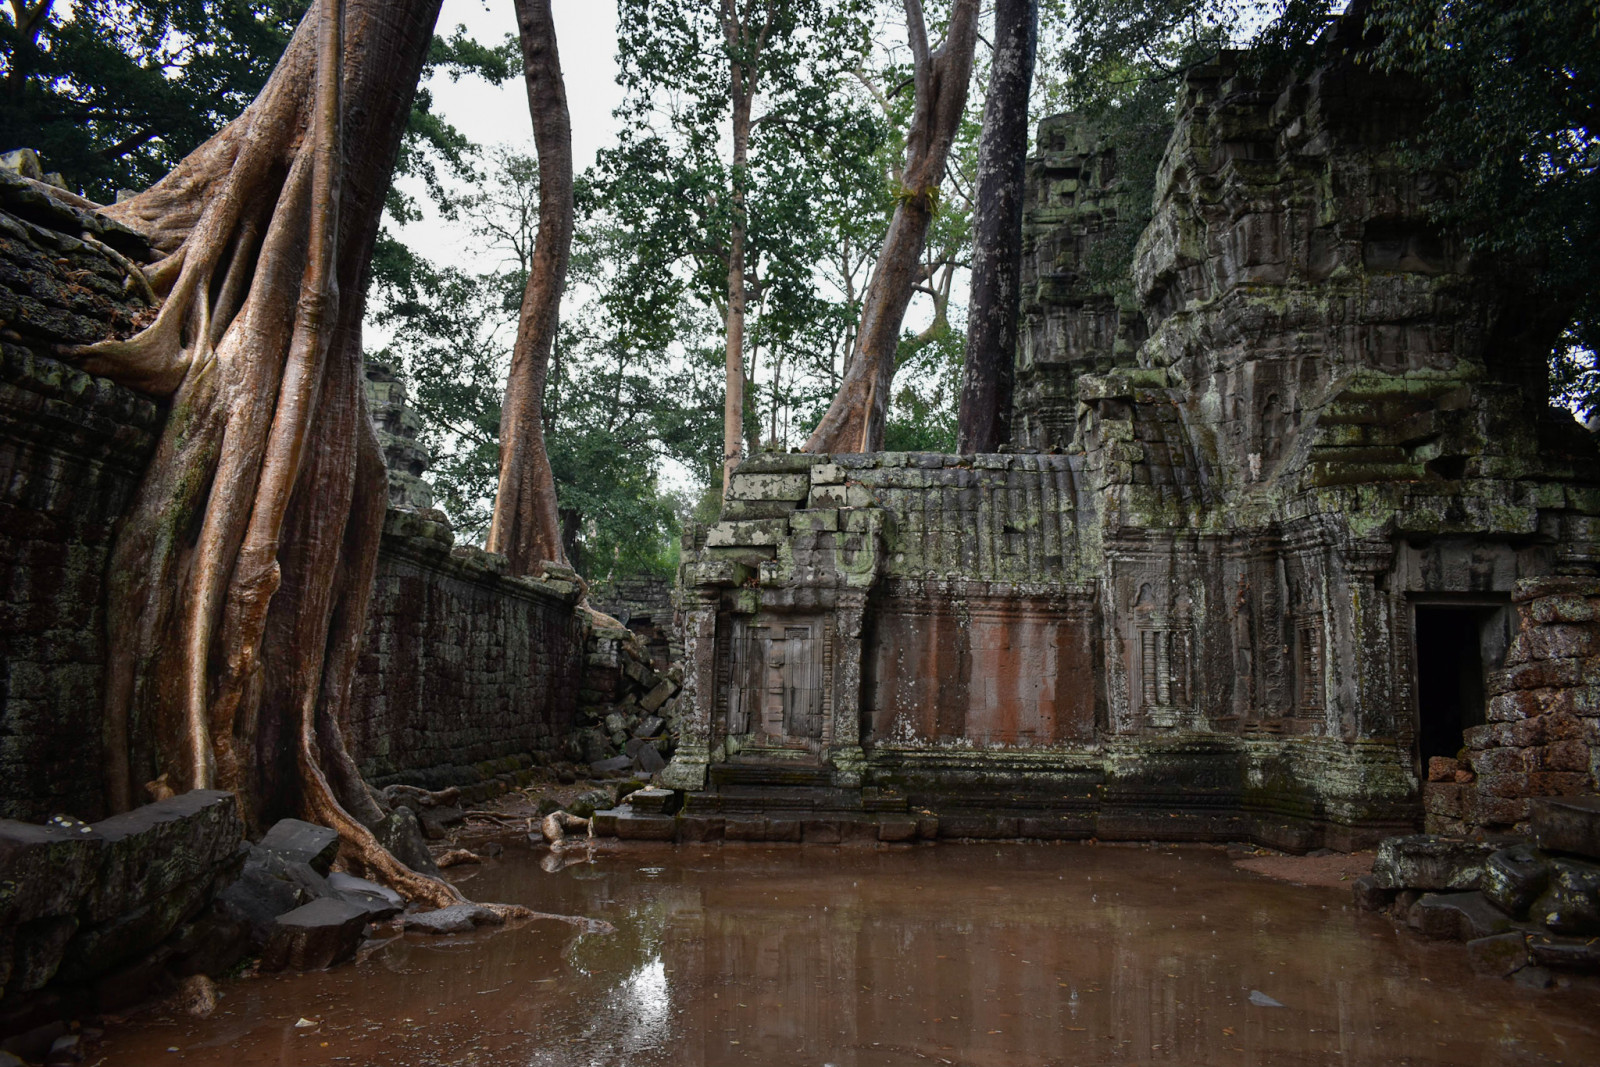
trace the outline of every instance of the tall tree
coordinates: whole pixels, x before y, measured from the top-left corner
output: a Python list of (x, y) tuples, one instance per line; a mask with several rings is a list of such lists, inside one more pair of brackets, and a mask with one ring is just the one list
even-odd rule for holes
[(217, 787), (235, 791), (251, 827), (294, 814), (336, 828), (349, 860), (415, 899), (440, 904), (462, 899), (453, 887), (405, 867), (373, 835), (386, 814), (344, 747), (344, 728), (386, 502), (383, 462), (365, 409), (360, 346), (365, 280), (384, 196), (437, 15), (439, 0), (321, 0), (302, 21), (264, 89), (245, 111), (149, 189), (104, 211), (145, 235), (163, 258), (145, 271), (161, 302), (153, 322), (132, 337), (99, 342), (74, 353), (85, 369), (171, 400), (163, 436), (114, 545), (107, 599), (109, 642), (105, 720), (109, 799), (118, 810), (133, 805), (139, 776), (164, 777), (176, 788)]
[(921, 0), (905, 0), (908, 38), (913, 59), (914, 112), (908, 134), (896, 208), (865, 295), (855, 350), (836, 396), (804, 447), (809, 452), (861, 452), (881, 449), (901, 326), (916, 285), (926, 233), (937, 209), (940, 182), (965, 109), (977, 35), (979, 0), (954, 0), (947, 35), (937, 49), (930, 49)]
[(1037, 40), (1038, 0), (997, 0), (993, 59), (978, 158), (972, 269), (964, 374), (958, 422), (958, 450), (963, 453), (995, 451), (1009, 436), (1020, 299), (1023, 199), (1028, 130), (1028, 108)]
[[(722, 464), (724, 475), (739, 461), (754, 410), (746, 401), (758, 342), (772, 350), (803, 321), (794, 311), (813, 295), (812, 269), (826, 245), (808, 191), (825, 182), (824, 172), (861, 166), (881, 136), (881, 124), (843, 92), (843, 79), (867, 46), (864, 0), (696, 0), (688, 3), (624, 0), (619, 9), (619, 57), (627, 99), (617, 115), (625, 123), (617, 149), (603, 156), (604, 201), (641, 232), (640, 251), (660, 264), (650, 285), (662, 291), (673, 286), (713, 307), (723, 323), (724, 423)], [(786, 323), (784, 330), (752, 328), (756, 319), (773, 327)]]
[(565, 562), (553, 472), (544, 439), (544, 398), (570, 256), (574, 219), (574, 203), (571, 131), (550, 0), (515, 0), (539, 166), (539, 225), (522, 304), (500, 425), (500, 475), (487, 549), (506, 555), (511, 574), (535, 574), (544, 561)]

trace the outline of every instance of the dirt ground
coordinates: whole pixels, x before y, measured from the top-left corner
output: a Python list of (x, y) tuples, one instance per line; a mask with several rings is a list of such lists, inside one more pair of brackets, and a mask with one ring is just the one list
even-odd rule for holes
[(1229, 850), (1236, 867), (1293, 884), (1336, 888), (1348, 885), (1359, 876), (1370, 872), (1374, 856), (1372, 851), (1349, 853), (1327, 852), (1302, 856), (1291, 855), (1264, 849)]

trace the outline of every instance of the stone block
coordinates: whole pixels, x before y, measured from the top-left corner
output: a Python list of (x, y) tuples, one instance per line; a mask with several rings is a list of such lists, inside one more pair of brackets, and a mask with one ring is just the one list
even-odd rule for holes
[(1448, 890), (1465, 891), (1477, 888), (1488, 856), (1495, 850), (1493, 846), (1460, 838), (1424, 834), (1389, 838), (1380, 843), (1371, 872), (1376, 884), (1384, 889)]
[(73, 915), (96, 882), (104, 843), (98, 834), (0, 819), (0, 928), (51, 916)]
[(878, 501), (873, 491), (866, 486), (858, 483), (848, 483), (846, 487), (846, 498), (845, 506), (852, 508), (868, 508), (878, 506)]
[(633, 759), (625, 755), (620, 755), (591, 763), (590, 770), (593, 776), (599, 778), (618, 775), (628, 772), (633, 768)]
[(1385, 911), (1394, 901), (1397, 891), (1379, 886), (1373, 876), (1369, 873), (1358, 877), (1352, 884), (1352, 896), (1354, 904), (1363, 910), (1375, 912)]
[(1600, 796), (1571, 796), (1556, 798), (1541, 798), (1531, 803), (1531, 828), (1541, 848), (1554, 852), (1568, 853), (1600, 862)]
[(762, 452), (751, 455), (743, 460), (737, 469), (735, 474), (776, 473), (805, 473), (815, 464), (822, 461), (823, 457), (808, 453)]
[(636, 738), (654, 738), (660, 736), (665, 724), (664, 720), (660, 716), (652, 715), (641, 720), (632, 732)]
[(385, 886), (341, 872), (334, 872), (327, 877), (328, 889), (340, 899), (365, 909), (370, 921), (382, 921), (401, 913), (405, 907), (405, 900), (399, 894)]
[(296, 819), (282, 819), (271, 827), (260, 841), (258, 847), (281, 858), (286, 862), (301, 862), (306, 863), (325, 877), (338, 853), (339, 839), (337, 832), (329, 828)]
[[(654, 713), (677, 691), (677, 685), (669, 679), (663, 679), (652, 688), (640, 701), (639, 706), (643, 711)], [(653, 736), (652, 732), (641, 736)], [(654, 720), (659, 723), (659, 719)]]
[(490, 909), (478, 904), (462, 903), (426, 912), (408, 914), (403, 918), (404, 930), (436, 935), (468, 933), (480, 925), (498, 925), (502, 920)]
[(742, 469), (736, 471), (732, 479), (728, 497), (742, 500), (799, 502), (805, 499), (811, 488), (811, 479), (806, 473), (761, 473), (747, 472)]
[(615, 822), (615, 836), (625, 840), (671, 841), (676, 838), (677, 820), (674, 816), (643, 814), (627, 809), (618, 809)]
[(1600, 937), (1600, 865), (1576, 859), (1556, 858), (1551, 861), (1550, 881), (1545, 891), (1532, 906), (1530, 913), (1532, 919), (1542, 923), (1558, 934), (1582, 937)]
[(1458, 761), (1453, 758), (1436, 756), (1429, 759), (1427, 776), (1429, 782), (1453, 782), (1459, 766)]
[(724, 502), (719, 518), (724, 521), (741, 520), (787, 519), (803, 501), (775, 500), (751, 500), (729, 499)]
[(1527, 949), (1532, 961), (1541, 967), (1590, 974), (1600, 973), (1600, 939), (1535, 935), (1527, 939)]
[(726, 816), (724, 820), (723, 835), (725, 840), (736, 841), (767, 841), (767, 832), (766, 819), (760, 816), (740, 816)]
[(821, 844), (837, 844), (841, 842), (842, 838), (840, 823), (838, 819), (821, 819), (811, 818), (803, 821), (803, 839), (806, 843)]
[(847, 506), (848, 494), (843, 485), (818, 485), (811, 488), (807, 503), (807, 510), (819, 511), (824, 510), (835, 510)]
[(719, 840), (723, 837), (723, 820), (722, 816), (700, 815), (684, 815), (679, 818), (679, 840), (683, 842), (703, 842)]
[(1494, 852), (1487, 858), (1479, 885), (1486, 898), (1502, 911), (1515, 918), (1526, 917), (1529, 908), (1544, 891), (1548, 883), (1550, 871), (1548, 858), (1537, 850), (1527, 845), (1517, 845)]
[(628, 804), (636, 814), (672, 814), (680, 795), (673, 790), (647, 787), (635, 790), (628, 794)]
[(915, 841), (918, 837), (918, 827), (916, 819), (904, 818), (883, 817), (878, 820), (878, 840), (886, 842), (906, 842)]
[(1529, 964), (1529, 951), (1525, 935), (1520, 932), (1508, 932), (1471, 940), (1467, 945), (1469, 961), (1475, 972), (1488, 976), (1504, 978), (1520, 970)]
[(835, 509), (820, 509), (808, 508), (792, 512), (788, 517), (790, 531), (794, 533), (814, 533), (837, 532), (839, 528), (839, 512)]
[[(98, 924), (133, 910), (184, 885), (206, 881), (235, 858), (244, 832), (233, 793), (214, 790), (194, 790), (105, 819), (94, 827), (105, 842), (97, 884), (87, 902), (87, 919)], [(322, 831), (333, 836), (335, 851), (338, 837), (331, 831)]]
[(802, 819), (796, 817), (774, 816), (767, 819), (767, 828), (766, 839), (771, 842), (800, 842), (803, 836), (804, 824)]
[(654, 742), (646, 741), (633, 756), (633, 764), (642, 773), (646, 775), (653, 775), (658, 773), (666, 767), (666, 761)]
[(815, 463), (810, 469), (810, 480), (812, 487), (823, 486), (840, 485), (845, 482), (846, 476), (844, 468), (834, 462)]
[(1506, 932), (1511, 928), (1512, 919), (1490, 903), (1481, 893), (1475, 891), (1455, 893), (1425, 893), (1412, 909), (1413, 924), (1423, 935), (1432, 939), (1468, 941)]
[(262, 955), (261, 966), (265, 971), (323, 969), (353, 958), (369, 918), (367, 909), (350, 902), (329, 897), (314, 901), (278, 917), (275, 921)]

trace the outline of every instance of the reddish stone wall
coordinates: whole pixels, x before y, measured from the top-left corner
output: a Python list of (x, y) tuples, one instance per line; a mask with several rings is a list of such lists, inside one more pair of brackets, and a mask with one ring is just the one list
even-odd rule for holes
[(1486, 724), (1465, 730), (1465, 760), (1433, 759), (1424, 792), (1429, 831), (1455, 834), (1478, 829), (1527, 831), (1531, 798), (1600, 793), (1600, 579), (1571, 577), (1551, 577), (1521, 581), (1514, 596), (1520, 630), (1508, 650), (1504, 667), (1490, 676)]

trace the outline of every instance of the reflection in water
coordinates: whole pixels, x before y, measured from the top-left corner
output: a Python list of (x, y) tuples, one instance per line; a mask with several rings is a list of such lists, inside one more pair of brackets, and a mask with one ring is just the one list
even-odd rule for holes
[[(1460, 946), (1422, 943), (1350, 908), (1344, 892), (1291, 887), (1236, 870), (1215, 850), (1021, 844), (877, 850), (807, 846), (664, 846), (600, 852), (574, 866), (542, 870), (539, 852), (510, 851), (475, 877), (473, 895), (608, 920), (617, 932), (591, 935), (556, 922), (444, 940), (408, 936), (351, 968), (227, 984), (221, 1010), (209, 1020), (139, 1018), (108, 1038), (106, 1063), (207, 1063), (274, 1064), (334, 1063), (591, 1065), (612, 1064), (987, 1064), (1076, 1063), (1467, 1064), (1600, 1062), (1600, 1021), (1593, 983), (1542, 994), (1471, 975)], [(320, 1025), (295, 1030), (302, 1014)]]

